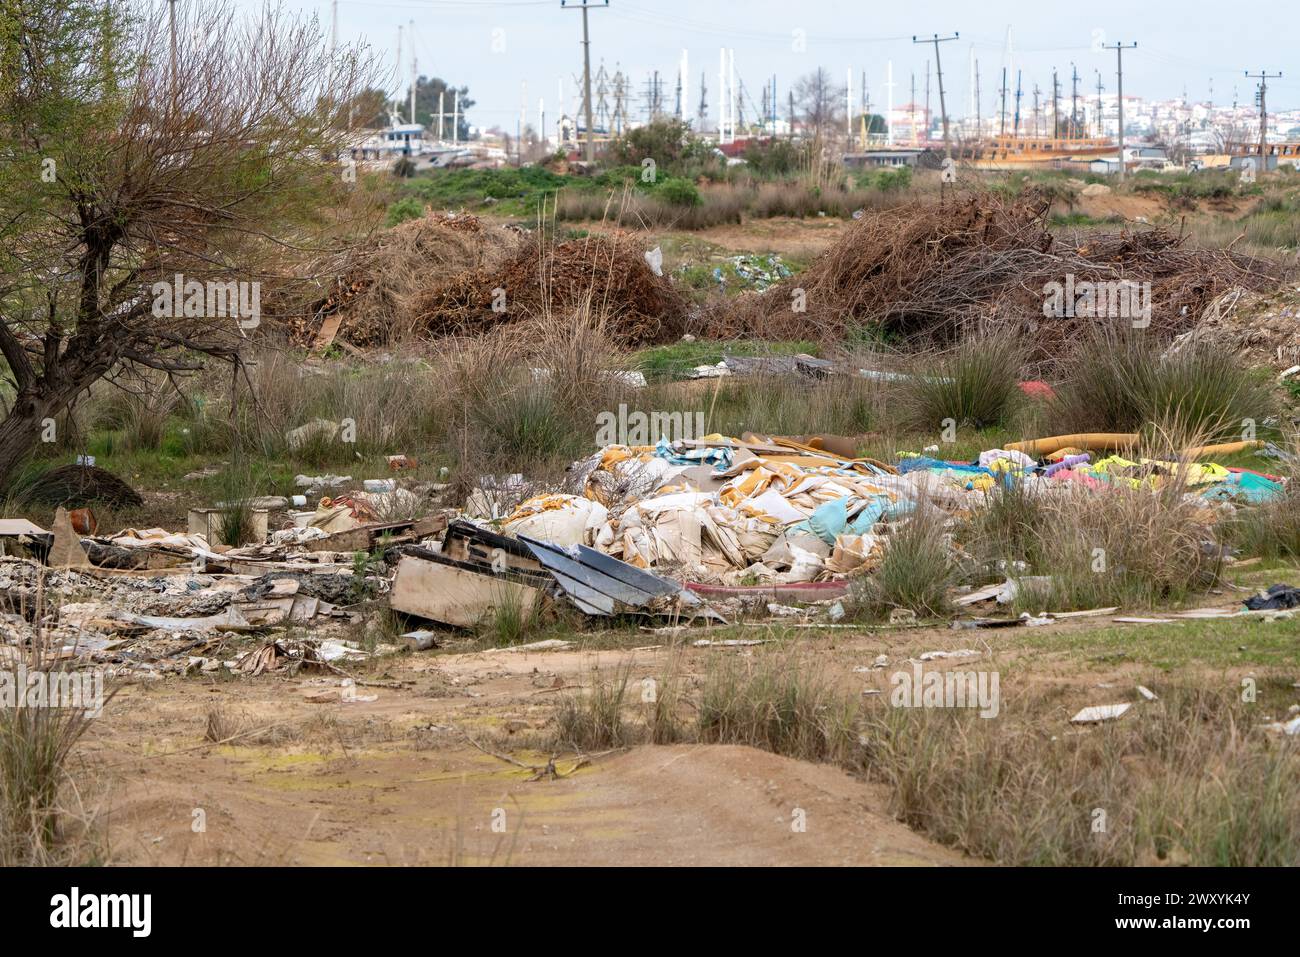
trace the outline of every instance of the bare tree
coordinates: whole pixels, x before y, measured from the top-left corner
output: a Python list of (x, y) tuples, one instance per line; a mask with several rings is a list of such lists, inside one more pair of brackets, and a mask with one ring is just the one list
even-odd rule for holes
[(340, 161), (349, 148), (348, 108), (370, 79), (374, 63), (366, 53), (340, 48), (336, 53), (316, 22), (293, 19), (272, 8), (241, 20), (226, 1), (177, 3), (175, 36), (162, 3), (138, 13), (100, 0), (0, 0), (0, 248), (0, 377), (0, 486), (8, 481), (56, 416), (95, 382), (133, 368), (159, 370), (174, 382), (210, 358), (237, 362), (259, 300), (284, 295), (306, 278), (302, 266), (348, 240), (353, 177)]
[(829, 72), (825, 68), (819, 67), (796, 81), (793, 92), (805, 125), (817, 139), (821, 139), (842, 121), (847, 87), (835, 85)]

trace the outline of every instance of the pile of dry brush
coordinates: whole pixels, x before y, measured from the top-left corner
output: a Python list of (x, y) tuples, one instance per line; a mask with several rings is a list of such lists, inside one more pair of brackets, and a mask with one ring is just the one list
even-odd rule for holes
[[(1277, 264), (1230, 251), (1197, 249), (1184, 244), (1183, 238), (1160, 228), (1083, 233), (1068, 243), (1047, 230), (1049, 199), (1034, 195), (1012, 198), (980, 192), (939, 203), (912, 203), (863, 218), (801, 274), (708, 316), (707, 335), (718, 338), (817, 339), (836, 342), (857, 328), (912, 341), (946, 343), (971, 324), (1017, 327), (1033, 340), (1038, 359), (1060, 354), (1087, 319), (1045, 317), (1045, 288), (1049, 283), (1122, 281), (1150, 284), (1151, 330), (1168, 339), (1192, 327), (1212, 300), (1234, 286), (1254, 290), (1275, 287), (1281, 277)], [(804, 312), (791, 308), (802, 300)]]
[(656, 276), (645, 260), (643, 243), (624, 233), (601, 233), (557, 243), (552, 237), (487, 224), (473, 216), (431, 214), (384, 231), (358, 253), (343, 277), (301, 318), (288, 322), (293, 342), (309, 347), (329, 316), (342, 318), (335, 338), (359, 347), (388, 345), (414, 338), (430, 339), (478, 334), (494, 327), (565, 313), (584, 306), (597, 310), (608, 320), (609, 331), (620, 344), (633, 345), (674, 340), (684, 332), (687, 302), (666, 277)]

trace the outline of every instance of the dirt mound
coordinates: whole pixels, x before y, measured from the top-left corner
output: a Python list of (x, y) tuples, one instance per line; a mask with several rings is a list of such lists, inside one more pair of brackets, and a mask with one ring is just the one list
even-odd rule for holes
[(1300, 363), (1300, 287), (1289, 287), (1271, 294), (1257, 294), (1234, 288), (1214, 300), (1193, 329), (1178, 338), (1173, 345), (1174, 350), (1192, 342), (1208, 342), (1236, 353), (1252, 364), (1281, 372)]
[(1150, 285), (1151, 328), (1168, 337), (1187, 330), (1218, 295), (1231, 288), (1266, 289), (1277, 284), (1281, 270), (1271, 263), (1227, 251), (1189, 248), (1180, 237), (1160, 228), (1081, 233), (1067, 241), (1047, 230), (1049, 198), (1033, 195), (1010, 199), (982, 192), (936, 204), (918, 202), (866, 215), (804, 272), (762, 294), (737, 303), (737, 308), (711, 318), (710, 335), (840, 339), (857, 327), (912, 340), (949, 340), (968, 322), (1014, 324), (1026, 328), (1047, 356), (1074, 339), (1079, 317), (1045, 317), (1049, 285), (1128, 281)]

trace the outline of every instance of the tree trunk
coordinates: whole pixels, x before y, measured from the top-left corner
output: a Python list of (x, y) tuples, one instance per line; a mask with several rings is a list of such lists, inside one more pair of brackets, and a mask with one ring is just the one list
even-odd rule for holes
[(6, 492), (17, 476), (19, 469), (38, 444), (45, 419), (49, 412), (32, 402), (17, 403), (7, 417), (0, 421), (0, 494)]

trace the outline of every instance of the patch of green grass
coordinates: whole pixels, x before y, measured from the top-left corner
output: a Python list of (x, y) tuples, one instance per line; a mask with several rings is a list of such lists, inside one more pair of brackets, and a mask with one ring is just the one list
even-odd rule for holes
[(527, 217), (536, 215), (542, 199), (567, 186), (584, 183), (580, 178), (560, 175), (539, 166), (517, 168), (437, 170), (402, 182), (401, 187), (405, 195), (390, 208), (390, 220), (398, 208), (412, 199), (421, 206), (431, 204), (435, 209), (462, 208), (477, 210), (488, 208), (507, 216)]
[[(632, 354), (630, 368), (643, 372), (649, 382), (662, 382), (680, 378), (688, 371), (702, 365), (715, 365), (728, 355), (749, 357), (756, 356), (805, 354), (817, 356), (819, 347), (814, 341), (744, 341), (696, 340), (646, 348)], [(717, 285), (709, 272), (708, 281)]]
[[(1200, 666), (1227, 668), (1263, 666), (1298, 667), (1300, 663), (1300, 619), (1266, 621), (1253, 617), (1211, 620), (1186, 619), (1167, 624), (1130, 625), (1110, 623), (1097, 627), (1055, 627), (1017, 629), (1014, 636), (1015, 646), (1064, 655), (1078, 662), (1097, 663), (1134, 663), (1155, 667), (1167, 672)], [(1142, 615), (1158, 619), (1159, 611)]]

